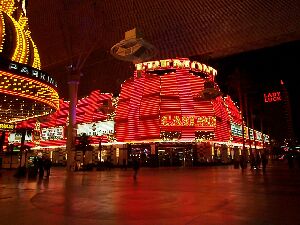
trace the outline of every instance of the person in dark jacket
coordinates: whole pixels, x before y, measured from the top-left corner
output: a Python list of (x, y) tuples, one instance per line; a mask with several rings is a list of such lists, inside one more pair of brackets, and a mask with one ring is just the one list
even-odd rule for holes
[(139, 169), (139, 163), (137, 159), (134, 159), (133, 162), (133, 168), (134, 172), (133, 176), (134, 180), (136, 180), (138, 171)]
[(44, 157), (39, 157), (38, 159), (38, 163), (39, 177), (41, 180), (44, 176), (44, 163), (45, 161)]
[(266, 167), (268, 163), (268, 157), (266, 153), (265, 152), (261, 154), (261, 160), (263, 172), (264, 174), (266, 171)]
[(286, 160), (287, 158), (289, 168), (292, 169), (294, 168), (294, 156), (292, 152), (288, 152), (286, 155)]
[(44, 168), (46, 172), (46, 176), (49, 177), (50, 175), (50, 168), (51, 170), (52, 163), (49, 157), (46, 157), (44, 161)]

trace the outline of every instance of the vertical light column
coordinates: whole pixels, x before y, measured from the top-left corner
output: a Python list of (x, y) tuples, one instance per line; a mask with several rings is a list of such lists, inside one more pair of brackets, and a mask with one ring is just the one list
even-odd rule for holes
[[(181, 115), (184, 116), (195, 116), (194, 102), (193, 97), (191, 94), (190, 76), (188, 69), (177, 69), (176, 74), (177, 86), (180, 99), (181, 111)], [(195, 138), (195, 128), (193, 127), (182, 127), (182, 131), (181, 140), (185, 140), (187, 141), (194, 140)]]
[(134, 88), (130, 101), (130, 105), (128, 117), (128, 131), (126, 140), (138, 140), (140, 136), (139, 133), (139, 121), (141, 100), (143, 95), (145, 78), (133, 78), (135, 79), (134, 84)]
[(216, 121), (215, 136), (215, 140), (219, 141), (226, 142), (230, 140), (230, 124), (227, 122), (230, 121), (228, 113), (224, 105), (224, 101), (222, 97), (217, 97), (216, 99), (212, 101), (213, 106), (215, 114), (215, 116), (219, 117), (221, 119)]
[(69, 91), (69, 96), (70, 100), (69, 107), (69, 122), (68, 126), (67, 143), (66, 147), (67, 155), (67, 170), (71, 171), (71, 167), (74, 160), (74, 156), (76, 131), (75, 129), (76, 125), (76, 112), (77, 96), (79, 81), (80, 73), (78, 71), (71, 73), (71, 75), (68, 83)]

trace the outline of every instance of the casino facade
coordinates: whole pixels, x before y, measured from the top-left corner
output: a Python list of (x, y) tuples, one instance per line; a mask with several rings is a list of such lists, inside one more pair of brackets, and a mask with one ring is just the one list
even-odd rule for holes
[(59, 96), (57, 90), (57, 84), (53, 77), (41, 69), (41, 64), (38, 49), (31, 36), (26, 15), (27, 0), (18, 1), (10, 0), (0, 0), (0, 101), (0, 112), (1, 150), (3, 150), (3, 143), (7, 134), (5, 132), (15, 130), (15, 123), (20, 121), (47, 115), (59, 109)]
[[(86, 155), (86, 162), (94, 164), (100, 161), (110, 160), (116, 166), (128, 165), (133, 157), (139, 157), (143, 166), (184, 166), (201, 165), (201, 163), (230, 163), (232, 159), (242, 154), (243, 144), (249, 156), (250, 151), (259, 151), (269, 145), (269, 136), (248, 127), (242, 119), (240, 110), (230, 96), (223, 96), (215, 80), (217, 73), (215, 69), (205, 64), (184, 58), (178, 58), (147, 62), (136, 64), (133, 76), (122, 84), (119, 97), (115, 98), (110, 94), (102, 93), (98, 90), (79, 100), (77, 106), (77, 135), (79, 136), (84, 133), (91, 137), (91, 143), (94, 149)], [(34, 131), (29, 136), (28, 144), (34, 149), (50, 156), (54, 162), (62, 163), (66, 154), (65, 149), (68, 119), (68, 102), (61, 100), (60, 105), (60, 110), (51, 115), (42, 117), (39, 121), (32, 119), (19, 123), (18, 127), (27, 127)], [(16, 142), (15, 138), (18, 134), (11, 134), (8, 142)], [(79, 161), (83, 154), (78, 152), (76, 157)], [(35, 132), (42, 134), (35, 137)]]
[[(242, 153), (242, 149), (247, 149), (247, 154), (266, 147), (269, 141), (269, 136), (246, 126), (240, 111), (230, 96), (223, 96), (215, 80), (218, 72), (210, 66), (200, 62), (192, 61), (187, 58), (173, 58), (135, 64), (134, 74), (122, 84), (119, 97), (115, 98), (110, 94), (94, 91), (78, 101), (76, 114), (77, 120), (77, 135), (86, 134), (91, 137), (91, 143), (94, 148), (88, 155), (86, 162), (95, 164), (100, 161), (108, 160), (115, 165), (128, 165), (133, 157), (138, 157), (144, 166), (191, 166), (200, 163), (218, 162), (227, 163)], [(69, 101), (60, 100), (57, 90), (57, 83), (51, 76), (41, 69), (41, 64), (38, 50), (31, 36), (26, 15), (26, 0), (15, 1), (0, 0), (0, 96), (1, 100), (0, 115), (0, 128), (2, 132), (1, 140), (7, 145), (18, 147), (23, 136), (26, 145), (35, 151), (41, 152), (48, 155), (54, 163), (63, 164), (66, 158), (65, 146), (67, 134)], [(14, 130), (16, 126), (21, 129), (27, 129), (25, 136)], [(79, 151), (75, 158), (81, 161), (82, 155)], [(10, 129), (10, 134), (4, 133)]]
[(269, 141), (269, 136), (247, 127), (237, 106), (229, 96), (223, 96), (215, 80), (217, 73), (215, 69), (203, 63), (192, 61), (186, 58), (178, 58), (140, 63), (135, 65), (136, 70), (133, 77), (122, 84), (115, 121), (116, 140), (130, 143), (131, 154), (145, 157), (142, 161), (146, 163), (155, 159), (159, 165), (173, 166), (178, 165), (194, 165), (200, 162), (212, 162), (220, 161), (225, 163), (241, 154), (242, 147), (248, 148), (247, 154), (251, 154), (249, 148), (257, 149), (265, 147)]
[(1, 100), (0, 117), (0, 122), (5, 123), (9, 123), (39, 116), (46, 115), (53, 112), (59, 108), (59, 96), (57, 90), (57, 82), (48, 74), (41, 70), (41, 63), (37, 47), (32, 39), (28, 24), (28, 19), (26, 16), (26, 1), (1, 0), (0, 11), (0, 95)]

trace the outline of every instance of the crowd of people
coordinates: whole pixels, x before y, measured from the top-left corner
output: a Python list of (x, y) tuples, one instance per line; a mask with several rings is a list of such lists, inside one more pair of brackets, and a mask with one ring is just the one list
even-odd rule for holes
[(43, 178), (44, 176), (48, 177), (50, 176), (50, 172), (52, 164), (51, 160), (49, 157), (43, 156), (39, 157), (37, 156), (33, 158), (32, 163), (31, 169), (29, 173), (29, 177), (34, 177), (38, 176), (39, 178)]
[(266, 167), (268, 163), (268, 155), (264, 152), (260, 154), (258, 153), (257, 152), (254, 156), (253, 152), (251, 155), (250, 153), (250, 165), (251, 169), (260, 169), (262, 166), (262, 171), (265, 172), (266, 172)]
[[(269, 157), (268, 153), (265, 151), (261, 151), (263, 152), (257, 152), (253, 153), (251, 152), (249, 156), (241, 155), (233, 161), (234, 167), (236, 169), (240, 168), (243, 170), (247, 168), (247, 164), (249, 163), (250, 165), (250, 169), (253, 170), (257, 170), (257, 171), (261, 169), (263, 173), (265, 173), (270, 158), (274, 159), (273, 155)], [(300, 169), (300, 152), (298, 151), (290, 151), (292, 150), (285, 152), (283, 156), (278, 159), (283, 160), (287, 163), (289, 169), (292, 169), (296, 167)]]
[(257, 170), (262, 169), (263, 173), (265, 173), (268, 162), (268, 155), (265, 151), (263, 152), (257, 152), (255, 153), (251, 152), (248, 158), (245, 155), (241, 154), (238, 159), (235, 159), (234, 162), (234, 168), (239, 169), (237, 168), (241, 168), (243, 170), (247, 168), (248, 161), (250, 164), (250, 169), (253, 170)]
[(292, 169), (295, 167), (295, 163), (298, 164), (299, 169), (300, 167), (300, 152), (296, 151), (288, 151), (290, 152), (286, 153), (284, 158), (287, 160), (289, 168)]

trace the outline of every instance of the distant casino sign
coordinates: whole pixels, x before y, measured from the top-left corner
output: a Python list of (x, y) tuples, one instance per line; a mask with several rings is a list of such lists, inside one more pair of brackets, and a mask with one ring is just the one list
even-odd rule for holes
[(273, 92), (269, 93), (265, 93), (264, 96), (264, 100), (266, 103), (273, 102), (277, 102), (282, 100), (281, 96), (281, 92)]
[(45, 72), (29, 66), (27, 65), (11, 61), (8, 60), (1, 57), (0, 58), (0, 69), (2, 69), (2, 70), (23, 76), (33, 79), (38, 80), (44, 83), (49, 84), (54, 87), (57, 88), (57, 82), (54, 80), (55, 79)]
[(5, 123), (0, 123), (0, 130), (14, 130), (15, 128), (15, 124)]

